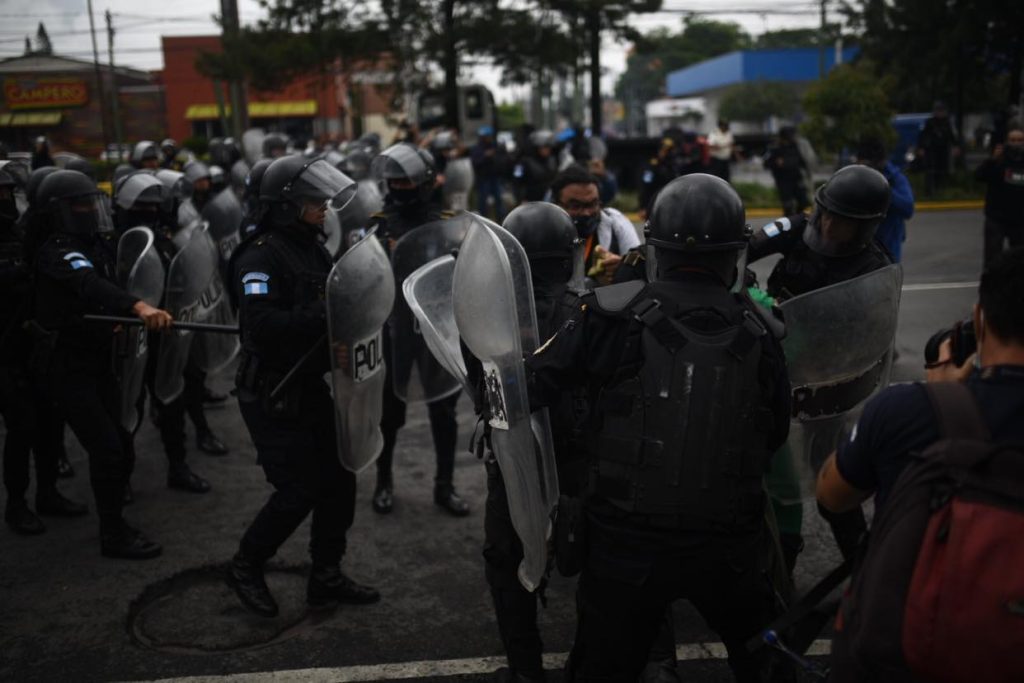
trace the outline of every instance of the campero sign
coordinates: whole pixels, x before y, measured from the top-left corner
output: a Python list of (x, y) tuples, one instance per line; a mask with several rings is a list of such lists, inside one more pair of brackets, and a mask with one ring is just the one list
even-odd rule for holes
[(84, 106), (88, 101), (88, 87), (84, 80), (69, 78), (44, 78), (24, 79), (7, 78), (4, 83), (4, 96), (7, 108), (11, 110), (72, 107)]

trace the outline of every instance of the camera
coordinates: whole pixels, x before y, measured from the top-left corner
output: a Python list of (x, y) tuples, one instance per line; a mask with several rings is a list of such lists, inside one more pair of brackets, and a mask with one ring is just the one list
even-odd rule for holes
[(946, 339), (950, 339), (952, 356), (950, 361), (958, 367), (964, 365), (970, 356), (977, 351), (977, 340), (972, 318), (967, 318), (956, 323), (950, 328), (946, 328), (934, 333), (925, 345), (925, 358), (926, 368), (938, 365), (939, 347)]

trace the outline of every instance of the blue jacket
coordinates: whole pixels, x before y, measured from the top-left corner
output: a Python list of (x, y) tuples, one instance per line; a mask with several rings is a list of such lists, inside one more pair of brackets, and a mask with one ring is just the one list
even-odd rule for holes
[(886, 215), (876, 230), (875, 237), (889, 252), (896, 264), (901, 261), (902, 244), (906, 236), (905, 221), (911, 218), (914, 212), (914, 196), (909, 181), (900, 169), (891, 162), (887, 162), (882, 172), (889, 182), (891, 190), (891, 198), (889, 207)]

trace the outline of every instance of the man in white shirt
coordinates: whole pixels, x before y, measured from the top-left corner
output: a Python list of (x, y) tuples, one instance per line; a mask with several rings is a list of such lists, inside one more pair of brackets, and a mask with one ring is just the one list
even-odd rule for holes
[(735, 150), (735, 144), (733, 135), (729, 129), (729, 122), (725, 119), (719, 119), (717, 128), (711, 131), (707, 137), (707, 141), (710, 149), (711, 166), (710, 171), (713, 175), (720, 177), (728, 182), (730, 178), (730, 166)]

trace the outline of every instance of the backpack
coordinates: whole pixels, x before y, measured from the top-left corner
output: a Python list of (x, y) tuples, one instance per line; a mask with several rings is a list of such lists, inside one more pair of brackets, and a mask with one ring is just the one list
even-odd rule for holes
[(831, 681), (1017, 682), (1024, 681), (1024, 443), (993, 443), (971, 391), (962, 383), (925, 384), (943, 437), (914, 458), (898, 479), (887, 504), (872, 526), (871, 535), (838, 611), (832, 654)]

